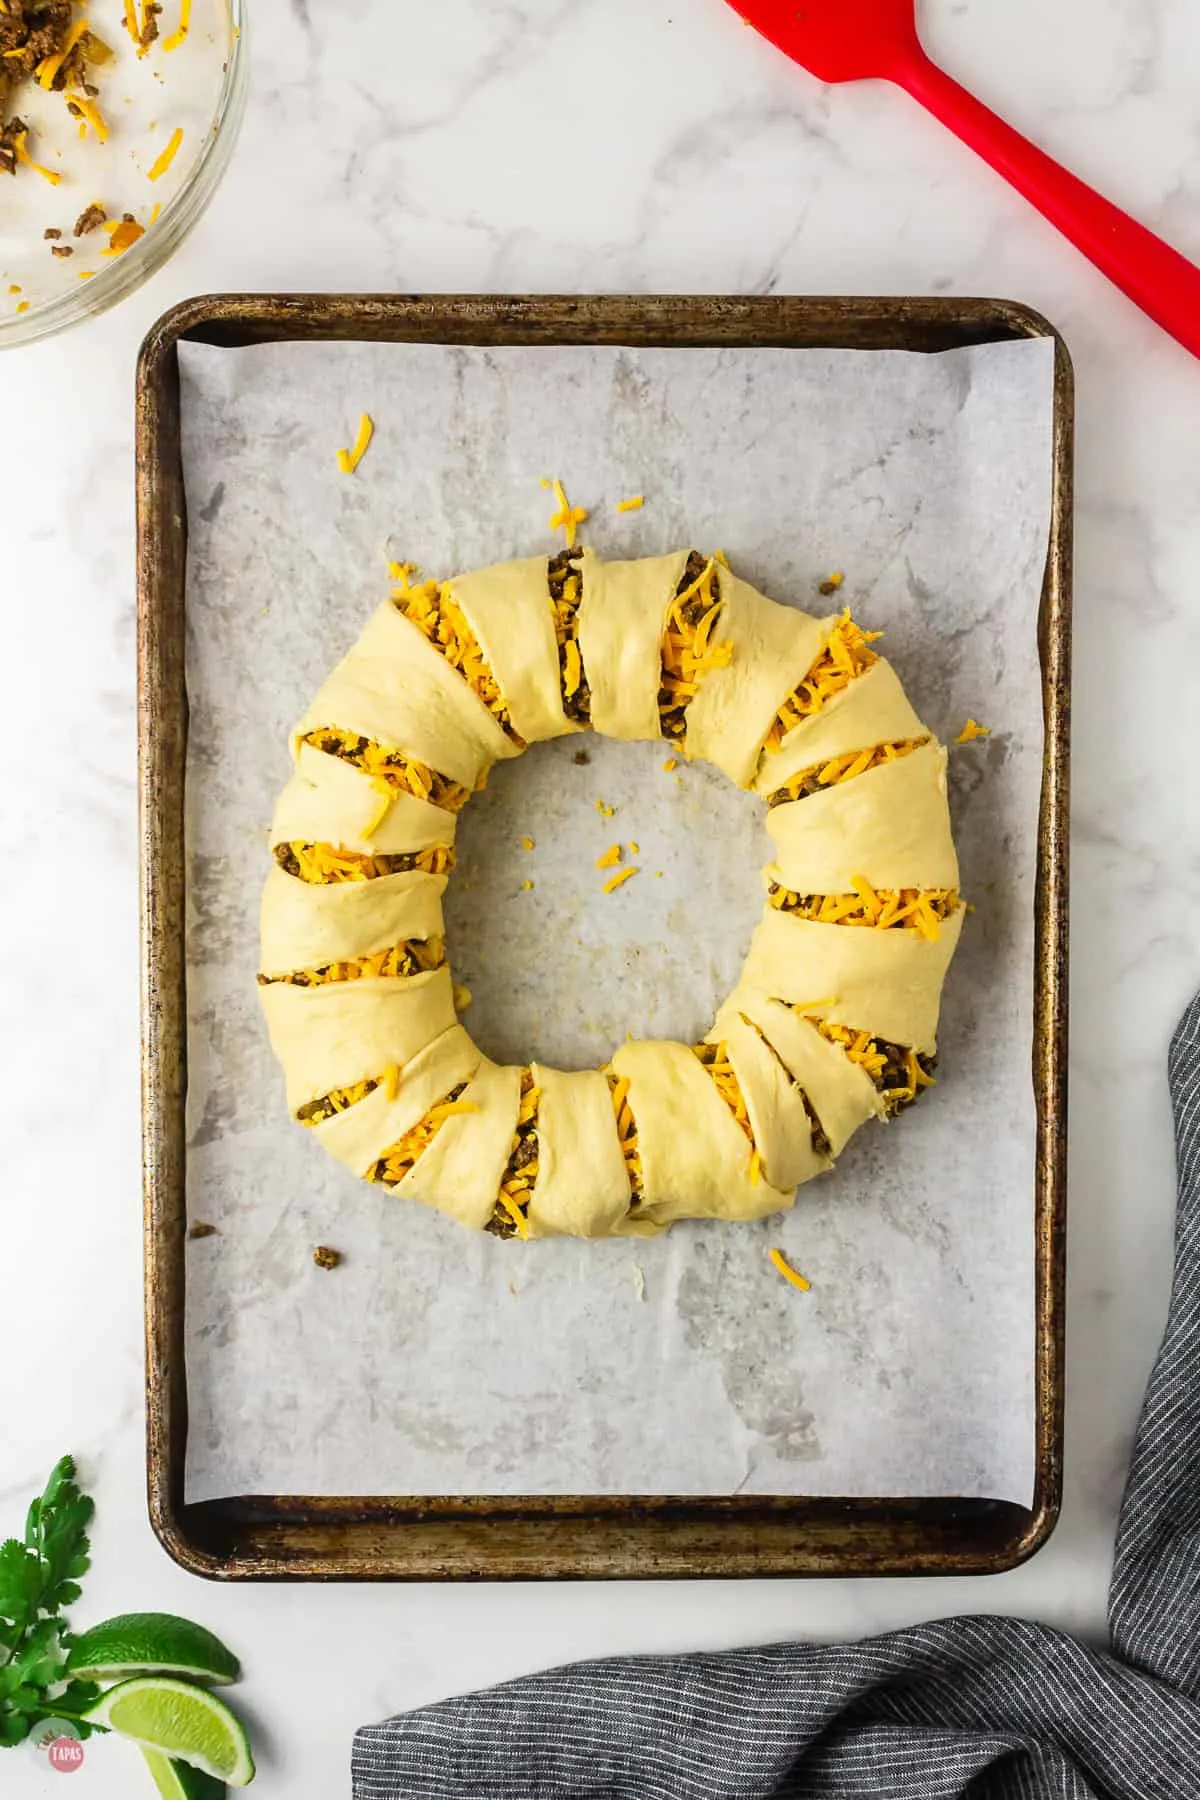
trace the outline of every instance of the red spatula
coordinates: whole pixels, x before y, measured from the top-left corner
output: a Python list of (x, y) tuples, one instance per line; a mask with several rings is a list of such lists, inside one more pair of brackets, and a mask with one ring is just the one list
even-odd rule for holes
[(1191, 352), (1200, 357), (1200, 269), (1043, 153), (935, 65), (924, 52), (916, 31), (913, 0), (729, 0), (737, 12), (771, 42), (822, 81), (833, 83), (871, 78), (889, 80), (905, 90), (1002, 175), (1144, 311)]

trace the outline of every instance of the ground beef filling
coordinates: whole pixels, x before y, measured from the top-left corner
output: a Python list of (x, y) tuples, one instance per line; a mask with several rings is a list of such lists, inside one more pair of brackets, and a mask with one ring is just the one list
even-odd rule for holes
[(436, 1136), (447, 1119), (457, 1114), (473, 1112), (478, 1109), (461, 1099), (467, 1084), (461, 1083), (450, 1091), (444, 1100), (434, 1107), (395, 1144), (383, 1153), (367, 1172), (366, 1180), (394, 1187), (401, 1183)]
[(636, 1123), (628, 1099), (630, 1084), (628, 1077), (617, 1077), (606, 1067), (604, 1071), (609, 1086), (617, 1124), (618, 1137), (631, 1189), (631, 1210), (635, 1210), (644, 1200), (644, 1177), (639, 1148)]
[(852, 619), (848, 609), (837, 621), (816, 660), (803, 679), (786, 699), (767, 733), (762, 752), (764, 756), (779, 750), (789, 732), (822, 709), (826, 703), (879, 660), (877, 654), (869, 646), (883, 634), (878, 632), (864, 633)]
[(853, 779), (882, 764), (898, 760), (929, 743), (928, 736), (913, 739), (890, 741), (861, 751), (851, 752), (797, 773), (785, 784), (770, 794), (768, 804), (771, 808), (821, 792), (830, 787)]
[(540, 1094), (531, 1069), (525, 1068), (521, 1074), (519, 1110), (512, 1145), (500, 1186), (495, 1210), (486, 1230), (503, 1238), (527, 1237), (527, 1216), (538, 1173), (538, 1118)]
[(30, 128), (19, 116), (6, 117), (12, 89), (34, 78), (44, 89), (66, 94), (69, 113), (100, 131), (104, 125), (92, 104), (99, 90), (90, 79), (90, 68), (112, 61), (112, 48), (87, 27), (86, 20), (76, 16), (72, 0), (4, 0), (0, 10), (0, 172), (15, 174), (19, 163), (37, 167), (26, 146)]
[(732, 644), (712, 641), (721, 607), (717, 560), (691, 551), (667, 616), (661, 644), (661, 674), (658, 700), (662, 737), (678, 742), (686, 735), (686, 711), (705, 675), (713, 668), (728, 666), (733, 657)]
[(296, 1114), (297, 1121), (308, 1126), (315, 1126), (357, 1104), (381, 1085), (381, 1078), (372, 1078), (349, 1086), (333, 1090), (327, 1094), (302, 1106)]
[(888, 1116), (893, 1116), (915, 1102), (922, 1092), (935, 1083), (936, 1057), (916, 1052), (910, 1048), (808, 1015), (808, 1020), (827, 1040), (840, 1046), (849, 1059), (865, 1069), (884, 1101)]
[(480, 645), (448, 586), (430, 580), (415, 587), (403, 586), (393, 591), (394, 603), (460, 674), (496, 719), (509, 739), (520, 748), (525, 748), (524, 741), (514, 729), (505, 699)]
[(408, 793), (450, 812), (459, 812), (470, 798), (470, 790), (398, 750), (389, 749), (370, 739), (332, 727), (323, 727), (308, 733), (302, 741), (314, 748), (348, 762), (390, 789)]
[(363, 854), (327, 844), (316, 844), (294, 841), (274, 846), (274, 855), (279, 865), (287, 874), (311, 884), (331, 884), (366, 881), (401, 872), (416, 870), (433, 875), (449, 874), (455, 866), (455, 852), (453, 846), (439, 845), (416, 852), (380, 854)]
[(579, 643), (579, 610), (582, 594), (581, 550), (562, 551), (550, 559), (548, 566), (549, 594), (554, 615), (564, 713), (576, 725), (586, 729), (591, 720), (591, 697)]
[(408, 978), (443, 967), (446, 960), (444, 940), (438, 936), (425, 940), (408, 940), (390, 948), (358, 958), (276, 976), (259, 975), (257, 979), (260, 986), (284, 984), (308, 988), (324, 985), (379, 978)]
[(775, 908), (800, 918), (814, 922), (885, 929), (914, 929), (929, 941), (937, 941), (942, 923), (963, 904), (956, 890), (936, 889), (874, 890), (863, 878), (857, 878), (852, 893), (835, 895), (800, 894), (771, 882), (768, 889), (769, 903)]

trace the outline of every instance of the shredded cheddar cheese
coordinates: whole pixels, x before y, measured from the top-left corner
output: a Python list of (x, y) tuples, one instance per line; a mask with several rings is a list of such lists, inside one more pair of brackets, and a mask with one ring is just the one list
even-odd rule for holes
[(774, 1247), (769, 1254), (769, 1259), (775, 1269), (784, 1279), (801, 1292), (811, 1291), (811, 1283), (788, 1262), (780, 1249)]
[(155, 183), (168, 171), (174, 161), (183, 140), (183, 127), (176, 127), (163, 150), (147, 172), (147, 178)]
[(385, 1151), (367, 1172), (366, 1180), (394, 1187), (402, 1182), (440, 1130), (447, 1119), (458, 1114), (473, 1113), (479, 1110), (473, 1104), (459, 1099), (467, 1085), (463, 1082), (453, 1089), (444, 1100), (435, 1106), (395, 1144)]
[(879, 929), (912, 928), (931, 941), (937, 941), (942, 921), (955, 912), (962, 903), (956, 890), (936, 889), (875, 890), (861, 877), (854, 880), (852, 893), (835, 895), (800, 895), (771, 882), (769, 889), (770, 905), (795, 916), (819, 923), (872, 927)]
[(100, 254), (106, 256), (114, 256), (122, 254), (145, 235), (145, 228), (133, 218), (124, 218), (117, 222), (105, 226), (110, 238), (109, 247)]
[(44, 58), (37, 66), (35, 73), (37, 84), (44, 90), (52, 90), (56, 78), (74, 49), (88, 33), (88, 19), (82, 16), (70, 26), (57, 52)]
[(336, 1089), (325, 1095), (302, 1106), (296, 1114), (297, 1121), (307, 1126), (315, 1126), (358, 1103), (377, 1088), (380, 1084), (379, 1079), (367, 1079), (347, 1087)]
[(954, 741), (959, 744), (965, 744), (990, 735), (990, 728), (978, 724), (974, 719), (969, 717), (962, 730), (957, 736)]
[(164, 52), (171, 52), (179, 48), (186, 40), (190, 25), (191, 0), (181, 0), (179, 21), (176, 29), (163, 42), (161, 46)]
[[(693, 1045), (693, 1052), (705, 1068), (718, 1092), (749, 1142), (751, 1149), (751, 1181), (758, 1181), (754, 1159), (759, 1155), (744, 1096), (728, 1056), (725, 1042)], [(758, 1170), (760, 1174), (762, 1165), (759, 1157)]]
[(633, 865), (620, 870), (604, 883), (602, 891), (606, 894), (611, 894), (641, 871)]
[(770, 795), (768, 804), (772, 807), (812, 795), (827, 787), (849, 781), (884, 763), (898, 760), (929, 743), (928, 736), (913, 739), (889, 741), (860, 751), (852, 751), (823, 764), (814, 765), (796, 774), (785, 784)]
[(604, 1072), (608, 1081), (617, 1125), (618, 1138), (630, 1183), (632, 1202), (635, 1209), (644, 1196), (644, 1177), (639, 1148), (636, 1123), (629, 1102), (630, 1081), (628, 1077), (615, 1077), (607, 1067)]
[(883, 634), (876, 632), (864, 633), (853, 620), (848, 608), (837, 621), (816, 660), (802, 681), (785, 700), (769, 730), (764, 745), (764, 755), (778, 751), (787, 735), (806, 718), (814, 716), (825, 704), (877, 661), (879, 656), (869, 646)]
[(393, 595), (394, 603), (460, 674), (500, 724), (512, 742), (524, 748), (523, 741), (513, 728), (507, 705), (490, 666), (479, 643), (448, 586), (430, 581), (413, 588), (406, 588)]
[(512, 1144), (497, 1198), (497, 1207), (488, 1228), (497, 1236), (528, 1236), (527, 1215), (538, 1174), (538, 1119), (540, 1092), (529, 1067), (521, 1072), (519, 1109)]
[(582, 598), (582, 574), (577, 565), (577, 552), (567, 550), (550, 559), (548, 566), (548, 588), (554, 620), (560, 667), (560, 679), (564, 713), (574, 723), (585, 726), (590, 722), (591, 708), (590, 688), (584, 668), (579, 640), (579, 610)]
[(695, 552), (689, 558), (680, 587), (668, 611), (661, 644), (661, 672), (658, 702), (663, 737), (679, 740), (686, 734), (686, 710), (704, 677), (714, 668), (728, 666), (733, 657), (732, 644), (710, 641), (722, 604), (718, 585), (716, 558), (705, 561)]
[(596, 809), (601, 816), (605, 818), (610, 818), (615, 816), (616, 808), (601, 800), (595, 802)]
[(376, 780), (384, 782), (398, 791), (409, 793), (446, 811), (458, 813), (471, 797), (468, 789), (397, 749), (390, 749), (373, 740), (333, 727), (322, 727), (307, 733), (303, 741), (314, 748), (348, 762)]
[(438, 845), (416, 852), (380, 854), (357, 852), (330, 844), (293, 841), (275, 846), (274, 856), (286, 873), (313, 885), (367, 881), (414, 870), (431, 875), (446, 875), (453, 870), (456, 855), (452, 846)]
[(668, 757), (661, 765), (663, 772), (673, 772), (678, 766), (676, 757)]
[(529, 836), (524, 836), (521, 841), (521, 847), (526, 852), (532, 852), (536, 847), (535, 840)]
[(561, 480), (555, 479), (544, 484), (552, 489), (558, 508), (550, 520), (550, 530), (564, 529), (566, 536), (566, 543), (568, 550), (573, 549), (576, 542), (577, 528), (589, 518), (587, 509), (570, 506)]
[(885, 1101), (889, 1116), (912, 1104), (923, 1090), (934, 1084), (935, 1059), (919, 1054), (910, 1048), (806, 1014), (809, 1023), (828, 1041), (839, 1045), (850, 1060), (864, 1069)]
[[(58, 186), (62, 178), (59, 173), (34, 160), (27, 150), (28, 131), (20, 131), (13, 143), (13, 152), (17, 160), (42, 176), (53, 186)], [(19, 307), (18, 311), (24, 309)]]
[(260, 986), (283, 984), (307, 988), (368, 979), (405, 979), (443, 967), (445, 963), (445, 940), (436, 937), (426, 940), (407, 940), (391, 948), (354, 959), (336, 962), (313, 969), (302, 970), (276, 976), (259, 975), (257, 979)]
[(370, 415), (364, 412), (361, 416), (355, 441), (351, 449), (340, 448), (337, 452), (336, 459), (339, 470), (345, 474), (352, 474), (356, 471), (367, 451), (374, 435), (374, 423)]
[(616, 509), (618, 513), (627, 513), (642, 509), (644, 502), (644, 495), (638, 494), (627, 498), (617, 503)]
[(618, 843), (614, 843), (596, 860), (595, 867), (599, 869), (615, 868), (620, 863), (622, 856), (622, 846)]

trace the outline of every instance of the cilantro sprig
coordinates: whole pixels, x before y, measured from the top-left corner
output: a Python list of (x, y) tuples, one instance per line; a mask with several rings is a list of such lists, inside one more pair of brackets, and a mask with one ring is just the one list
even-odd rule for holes
[(68, 1455), (56, 1465), (42, 1495), (29, 1505), (23, 1540), (12, 1538), (0, 1543), (0, 1748), (20, 1744), (38, 1722), (48, 1718), (71, 1717), (84, 1737), (91, 1729), (77, 1715), (97, 1698), (100, 1690), (95, 1683), (67, 1679), (64, 1666), (73, 1639), (62, 1613), (81, 1595), (80, 1580), (89, 1567), (88, 1527), (94, 1504), (76, 1485), (74, 1460)]

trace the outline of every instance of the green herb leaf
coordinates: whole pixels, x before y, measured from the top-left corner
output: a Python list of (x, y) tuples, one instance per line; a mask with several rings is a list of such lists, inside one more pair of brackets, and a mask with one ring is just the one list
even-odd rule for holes
[(66, 1683), (64, 1668), (70, 1637), (60, 1613), (80, 1595), (79, 1579), (89, 1567), (89, 1544), (86, 1528), (94, 1511), (91, 1499), (78, 1491), (73, 1460), (66, 1456), (55, 1466), (44, 1491), (28, 1508), (23, 1542), (12, 1538), (0, 1545), (0, 1650), (5, 1653), (0, 1669), (0, 1747), (21, 1743), (37, 1719), (54, 1715), (56, 1704), (66, 1711), (90, 1703), (98, 1691), (88, 1682)]

